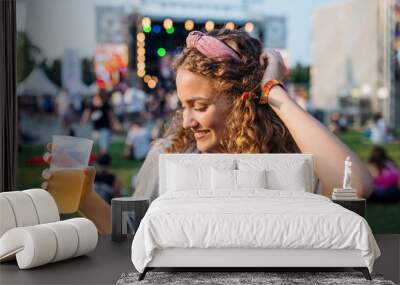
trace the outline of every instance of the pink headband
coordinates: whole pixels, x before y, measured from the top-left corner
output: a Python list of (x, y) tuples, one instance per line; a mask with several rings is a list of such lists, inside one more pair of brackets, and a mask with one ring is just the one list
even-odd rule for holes
[(204, 55), (209, 58), (218, 58), (231, 57), (240, 60), (239, 56), (228, 46), (222, 41), (216, 38), (211, 36), (207, 36), (207, 35), (199, 31), (191, 31), (187, 37), (186, 40), (187, 47), (191, 48), (195, 48)]

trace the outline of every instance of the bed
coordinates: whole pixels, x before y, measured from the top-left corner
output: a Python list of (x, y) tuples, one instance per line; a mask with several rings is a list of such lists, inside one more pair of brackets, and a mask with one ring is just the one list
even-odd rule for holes
[(132, 245), (132, 262), (140, 274), (139, 279), (143, 279), (147, 271), (154, 268), (191, 267), (232, 267), (236, 268), (273, 267), (350, 267), (361, 270), (366, 278), (370, 279), (374, 261), (381, 253), (366, 221), (360, 216), (334, 203), (329, 199), (321, 195), (314, 194), (315, 182), (312, 155), (304, 154), (161, 154), (159, 161), (159, 197), (151, 204), (136, 233)]

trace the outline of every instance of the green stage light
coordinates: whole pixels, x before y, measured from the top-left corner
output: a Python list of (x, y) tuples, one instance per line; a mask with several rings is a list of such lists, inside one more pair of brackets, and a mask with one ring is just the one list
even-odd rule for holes
[(163, 48), (158, 48), (157, 51), (158, 56), (163, 57), (166, 55), (166, 50)]
[(173, 34), (174, 32), (174, 27), (172, 26), (168, 28), (167, 27), (166, 32), (169, 34)]
[(143, 31), (146, 33), (150, 33), (151, 31), (151, 26), (147, 25), (145, 26), (143, 26)]

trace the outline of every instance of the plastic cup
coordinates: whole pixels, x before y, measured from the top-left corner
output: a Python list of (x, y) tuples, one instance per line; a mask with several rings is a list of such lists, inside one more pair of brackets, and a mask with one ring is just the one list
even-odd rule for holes
[(75, 213), (79, 208), (80, 201), (84, 182), (84, 170), (88, 165), (92, 147), (93, 145), (93, 141), (88, 139), (76, 137), (55, 135), (53, 138), (52, 148), (51, 153), (52, 157), (50, 165), (50, 170), (52, 175), (48, 182), (48, 190), (52, 195), (56, 202), (60, 213)]

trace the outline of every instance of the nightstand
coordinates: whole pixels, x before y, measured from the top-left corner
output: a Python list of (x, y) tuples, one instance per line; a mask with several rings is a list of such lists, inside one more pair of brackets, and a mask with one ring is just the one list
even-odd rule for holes
[(332, 199), (333, 202), (338, 204), (347, 209), (352, 211), (356, 213), (364, 218), (366, 217), (366, 199), (358, 198), (354, 198), (356, 199), (346, 200), (338, 200)]
[(112, 234), (111, 236), (113, 241), (122, 241), (124, 240), (133, 233), (128, 230), (128, 221), (129, 219), (132, 228), (130, 230), (136, 231), (150, 204), (150, 199), (145, 197), (121, 197), (117, 198), (113, 198), (111, 202), (112, 214)]

